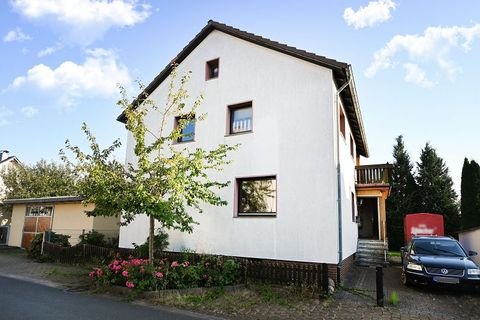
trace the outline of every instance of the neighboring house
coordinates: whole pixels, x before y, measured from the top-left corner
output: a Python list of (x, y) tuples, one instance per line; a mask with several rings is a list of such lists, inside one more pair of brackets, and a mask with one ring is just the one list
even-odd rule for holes
[[(14, 167), (21, 165), (20, 161), (14, 156), (8, 156), (9, 152), (6, 150), (0, 150), (0, 173), (8, 172), (8, 171)], [(0, 202), (5, 197), (6, 189), (5, 191), (5, 186), (3, 182), (3, 180), (0, 175)]]
[[(269, 259), (326, 263), (336, 267), (337, 276), (350, 265), (357, 250), (358, 228), (357, 203), (360, 199), (356, 189), (356, 168), (364, 174), (361, 191), (365, 199), (363, 228), (370, 229), (363, 237), (385, 240), (385, 199), (388, 194), (388, 167), (378, 166), (358, 167), (361, 158), (369, 155), (352, 69), (349, 64), (330, 59), (263, 38), (214, 21), (210, 21), (201, 31), (144, 90), (161, 108), (165, 100), (173, 64), (178, 64), (178, 75), (193, 71), (187, 90), (191, 98), (203, 92), (204, 100), (198, 112), (207, 114), (206, 119), (186, 127), (184, 132), (193, 134), (176, 142), (176, 147), (213, 149), (219, 144), (240, 144), (240, 148), (229, 155), (233, 162), (210, 177), (222, 181), (231, 180), (231, 185), (217, 193), (229, 203), (224, 207), (204, 207), (204, 214), (192, 213), (194, 220), (198, 222), (191, 234), (169, 230), (170, 250), (190, 249), (196, 252)], [(132, 247), (132, 243), (144, 243), (148, 233), (148, 218), (141, 216), (120, 230), (120, 247)], [(159, 130), (159, 114), (152, 112), (145, 118), (151, 132)], [(128, 134), (126, 163), (135, 163), (134, 141)], [(178, 120), (172, 117), (168, 123), (171, 130)], [(125, 122), (123, 113), (117, 120)]]
[(112, 238), (118, 236), (120, 219), (117, 217), (88, 217), (84, 211), (94, 209), (94, 204), (83, 206), (81, 197), (75, 196), (61, 196), (57, 197), (34, 198), (24, 199), (5, 199), (3, 203), (13, 205), (8, 245), (16, 247), (29, 248), (32, 239), (36, 234), (51, 231), (70, 236), (70, 244), (74, 245), (79, 242), (79, 236), (84, 232), (95, 230)]
[[(9, 224), (11, 216), (11, 211), (3, 206), (3, 200), (6, 194), (6, 189), (2, 177), (0, 176), (0, 245), (6, 244), (8, 240), (9, 230)], [(20, 162), (15, 156), (8, 156), (9, 151), (5, 150), (0, 150), (0, 174), (2, 174), (7, 172), (13, 168), (22, 164)]]
[(472, 258), (479, 266), (480, 264), (480, 227), (473, 227), (475, 228), (470, 228), (459, 232), (459, 241), (462, 245), (467, 251), (473, 251), (477, 252), (477, 255), (473, 256)]

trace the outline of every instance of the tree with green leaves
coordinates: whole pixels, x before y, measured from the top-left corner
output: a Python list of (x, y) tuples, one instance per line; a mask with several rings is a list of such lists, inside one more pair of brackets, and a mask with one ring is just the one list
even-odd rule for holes
[(407, 213), (415, 212), (415, 203), (416, 183), (412, 172), (413, 168), (408, 152), (406, 151), (402, 134), (396, 138), (396, 143), (393, 149), (393, 162), (391, 186), (391, 192), (387, 202), (387, 231), (389, 242), (389, 246), (391, 250), (397, 250), (404, 245), (404, 218)]
[(446, 235), (456, 235), (460, 226), (460, 220), (456, 193), (453, 187), (453, 182), (449, 174), (449, 171), (443, 159), (437, 155), (436, 151), (428, 142), (421, 151), (420, 162), (417, 163), (418, 171), (416, 179), (418, 186), (418, 190), (416, 194), (418, 195), (418, 212), (438, 213), (444, 215), (445, 231)]
[[(169, 88), (165, 105), (160, 107), (145, 94), (144, 87), (140, 84), (141, 97), (131, 101), (122, 87), (119, 103), (126, 120), (126, 128), (133, 139), (136, 162), (123, 165), (110, 156), (121, 144), (117, 139), (110, 147), (102, 150), (85, 123), (82, 128), (90, 144), (90, 153), (86, 153), (66, 140), (66, 149), (74, 154), (75, 162), (69, 161), (64, 150), (60, 151), (61, 156), (80, 178), (78, 183), (80, 194), (85, 197), (84, 203), (95, 203), (95, 208), (86, 214), (97, 216), (114, 216), (121, 215), (123, 224), (129, 224), (136, 216), (144, 214), (149, 217), (149, 260), (153, 264), (154, 252), (154, 238), (155, 221), (159, 222), (162, 228), (180, 230), (184, 232), (192, 232), (195, 222), (190, 214), (191, 210), (202, 212), (201, 204), (220, 206), (226, 205), (226, 201), (217, 196), (216, 191), (227, 186), (229, 181), (219, 182), (209, 178), (210, 173), (221, 170), (229, 161), (226, 155), (237, 147), (221, 144), (211, 151), (200, 148), (190, 149), (180, 144), (175, 144), (180, 138), (184, 137), (183, 130), (190, 124), (203, 119), (205, 115), (199, 114), (202, 97), (197, 97), (188, 108), (189, 97), (186, 90), (186, 86), (190, 77), (190, 72), (181, 77), (180, 81), (176, 82), (176, 69), (171, 72)], [(158, 116), (159, 128), (155, 131), (146, 125), (145, 116)], [(179, 121), (171, 131), (166, 125), (175, 118)]]
[(75, 181), (75, 176), (71, 170), (62, 164), (41, 160), (33, 165), (27, 165), (17, 166), (1, 174), (5, 186), (6, 194), (5, 198), (13, 199), (16, 198), (24, 198), (47, 197), (60, 196), (75, 195), (77, 191)]
[(473, 160), (469, 161), (466, 157), (462, 168), (461, 189), (461, 227), (464, 229), (480, 226), (480, 166)]

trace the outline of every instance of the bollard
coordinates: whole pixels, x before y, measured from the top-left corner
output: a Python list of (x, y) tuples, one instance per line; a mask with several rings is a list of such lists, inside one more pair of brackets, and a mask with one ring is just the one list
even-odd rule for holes
[(377, 302), (377, 306), (383, 307), (384, 305), (384, 300), (383, 281), (383, 267), (381, 266), (377, 266), (376, 269), (376, 284)]

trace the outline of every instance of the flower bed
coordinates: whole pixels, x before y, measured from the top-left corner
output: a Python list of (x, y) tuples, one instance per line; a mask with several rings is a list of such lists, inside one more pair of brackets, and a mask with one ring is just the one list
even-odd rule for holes
[(241, 268), (239, 263), (231, 259), (227, 259), (219, 256), (213, 257), (206, 257), (195, 263), (191, 263), (187, 260), (181, 261), (170, 261), (165, 258), (159, 260), (155, 260), (154, 264), (150, 264), (148, 260), (131, 257), (125, 260), (118, 259), (114, 260), (109, 264), (98, 268), (90, 272), (89, 277), (94, 283), (101, 286), (112, 285), (121, 286), (138, 291), (153, 291), (171, 289), (181, 289), (201, 287), (212, 287), (216, 286), (220, 287), (237, 284), (241, 279)]

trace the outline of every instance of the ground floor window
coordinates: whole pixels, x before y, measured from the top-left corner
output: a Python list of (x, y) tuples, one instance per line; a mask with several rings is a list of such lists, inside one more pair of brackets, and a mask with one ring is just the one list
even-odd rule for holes
[(249, 216), (253, 215), (260, 216), (275, 216), (277, 212), (277, 191), (276, 176), (268, 176), (266, 177), (261, 177), (239, 178), (237, 180), (238, 201), (237, 206), (239, 216), (245, 215)]

